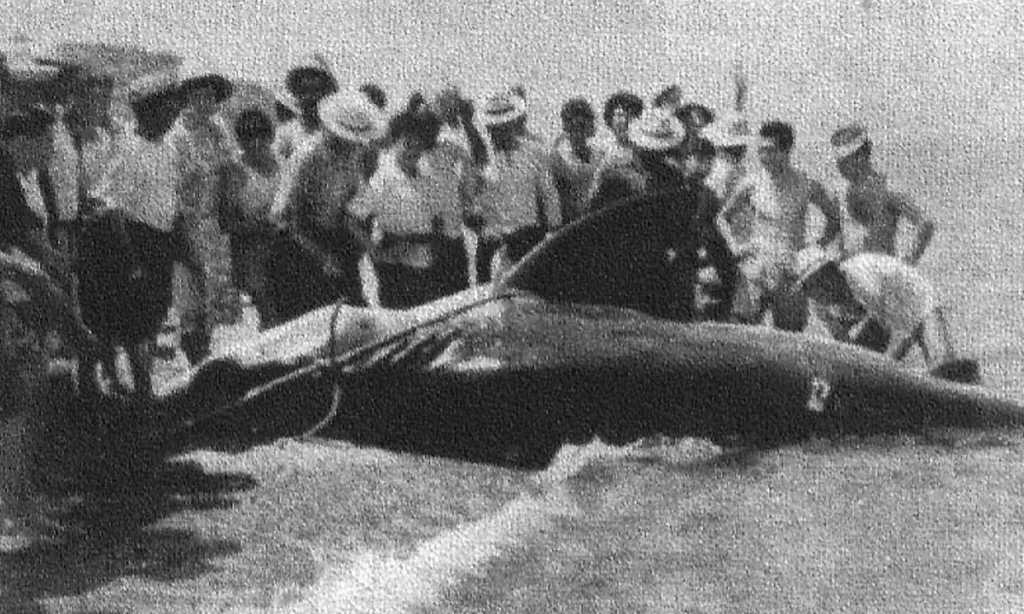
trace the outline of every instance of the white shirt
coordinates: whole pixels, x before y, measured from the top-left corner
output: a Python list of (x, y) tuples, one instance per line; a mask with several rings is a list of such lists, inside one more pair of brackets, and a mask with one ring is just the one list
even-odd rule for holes
[(591, 158), (589, 162), (585, 162), (577, 156), (570, 142), (566, 136), (557, 140), (552, 153), (552, 173), (559, 180), (565, 182), (565, 189), (561, 195), (567, 200), (562, 204), (565, 209), (579, 216), (586, 213), (591, 188), (601, 163), (604, 152), (596, 147), (593, 138), (588, 144), (591, 149)]
[(298, 152), (308, 147), (312, 141), (318, 140), (323, 132), (322, 128), (312, 131), (307, 131), (300, 120), (293, 119), (277, 128), (272, 149), (276, 157), (280, 160), (287, 160), (292, 157)]
[(423, 187), (429, 184), (431, 169), (422, 158), (418, 168), (420, 176), (415, 178), (409, 177), (398, 167), (396, 151), (388, 150), (380, 155), (377, 171), (371, 179), (367, 188), (355, 197), (349, 206), (349, 212), (356, 217), (365, 218), (371, 215), (376, 215), (376, 224), (382, 232), (399, 235), (427, 234), (431, 232), (433, 214), (427, 201)]
[(109, 167), (101, 192), (102, 196), (110, 206), (118, 208), (151, 227), (167, 232), (171, 230), (178, 210), (176, 192), (178, 166), (174, 148), (163, 141), (154, 143), (135, 134), (125, 135), (118, 150), (118, 155)]
[(59, 219), (63, 221), (73, 220), (77, 217), (79, 206), (79, 182), (86, 195), (98, 197), (108, 166), (112, 162), (113, 140), (105, 129), (96, 129), (94, 138), (83, 141), (81, 156), (75, 147), (73, 138), (63, 123), (57, 122), (54, 127), (54, 155), (49, 168), (50, 175), (53, 185)]
[(861, 253), (841, 262), (839, 267), (845, 277), (854, 296), (872, 318), (876, 319), (894, 334), (910, 335), (935, 310), (935, 299), (932, 285), (912, 266), (896, 258), (887, 255), (874, 253)]
[(538, 223), (538, 196), (540, 197), (549, 226), (554, 227), (561, 225), (561, 213), (551, 174), (548, 154), (541, 145), (524, 139), (513, 152), (494, 152), (495, 177), (481, 182), (481, 188), (473, 200), (473, 209), (483, 217), (485, 224), (482, 235), (492, 237), (501, 236)]

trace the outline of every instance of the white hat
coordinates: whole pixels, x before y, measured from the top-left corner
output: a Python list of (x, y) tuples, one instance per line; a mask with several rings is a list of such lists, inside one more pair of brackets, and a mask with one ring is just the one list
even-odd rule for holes
[(870, 141), (867, 130), (861, 124), (851, 124), (837, 129), (833, 134), (830, 140), (836, 160), (841, 160), (853, 154)]
[(481, 121), (486, 126), (495, 126), (509, 123), (523, 117), (526, 113), (527, 104), (523, 97), (510, 90), (491, 94), (485, 98), (480, 110)]
[(745, 147), (751, 145), (753, 139), (748, 120), (744, 115), (730, 113), (720, 117), (705, 129), (704, 136), (718, 148), (728, 148)]
[(838, 261), (837, 255), (817, 245), (813, 245), (800, 250), (796, 255), (796, 271), (799, 282), (802, 285), (806, 283), (809, 278), (819, 271), (829, 263)]
[(318, 106), (318, 113), (327, 131), (342, 139), (363, 144), (368, 144), (383, 137), (386, 131), (384, 117), (380, 110), (375, 106), (360, 92), (345, 92), (331, 95), (321, 100)]
[(168, 92), (179, 85), (179, 74), (176, 67), (158, 70), (136, 77), (124, 85), (124, 91), (129, 99), (140, 99), (159, 92)]
[(682, 144), (685, 138), (685, 128), (669, 109), (648, 109), (640, 117), (629, 125), (629, 139), (639, 148), (652, 151), (660, 151), (672, 149)]

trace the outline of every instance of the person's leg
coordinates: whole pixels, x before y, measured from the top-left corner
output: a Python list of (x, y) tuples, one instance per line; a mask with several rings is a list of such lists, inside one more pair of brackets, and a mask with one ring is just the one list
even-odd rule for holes
[(770, 298), (773, 323), (776, 329), (792, 332), (801, 332), (807, 327), (809, 313), (807, 299), (804, 294), (791, 284), (784, 284), (783, 287), (772, 292)]
[(714, 305), (709, 308), (706, 313), (708, 319), (715, 321), (724, 321), (732, 307), (739, 285), (741, 275), (738, 264), (721, 235), (716, 231), (710, 232), (705, 247), (708, 260), (717, 273), (718, 283), (709, 293), (710, 298), (714, 301)]
[(468, 276), (470, 259), (466, 245), (461, 238), (451, 238), (447, 240), (440, 272), (445, 282), (445, 295), (453, 294), (469, 288), (471, 284)]
[(144, 399), (151, 398), (154, 394), (151, 375), (152, 363), (152, 341), (147, 339), (134, 344), (128, 351), (128, 355), (132, 373), (134, 393), (136, 397)]
[(732, 312), (732, 318), (739, 323), (751, 325), (756, 325), (762, 323), (766, 309), (764, 292), (757, 280), (748, 274), (743, 274), (737, 284), (737, 289), (733, 297)]
[(376, 266), (368, 254), (364, 254), (359, 263), (359, 274), (361, 282), (361, 292), (363, 299), (368, 306), (373, 307), (379, 307), (384, 305), (383, 296), (383, 287), (385, 282), (381, 280), (380, 273), (380, 267)]
[(378, 306), (389, 309), (400, 308), (402, 301), (402, 282), (400, 278), (400, 267), (392, 263), (380, 262), (376, 262), (373, 267), (376, 281)]
[(466, 257), (466, 276), (468, 287), (474, 287), (480, 283), (479, 276), (479, 261), (478, 257), (479, 241), (478, 235), (470, 229), (463, 226), (461, 239)]
[(503, 243), (500, 238), (486, 238), (477, 241), (476, 255), (477, 257), (476, 263), (477, 279), (477, 284), (485, 284), (492, 281), (492, 271), (496, 252), (501, 248)]
[(509, 254), (507, 245), (500, 245), (492, 255), (489, 270), (489, 281), (496, 281), (511, 267), (513, 263)]
[(111, 391), (115, 392), (122, 393), (126, 388), (120, 378), (117, 367), (117, 348), (111, 341), (105, 341), (99, 351), (100, 377), (106, 377), (110, 384)]
[(856, 345), (878, 353), (884, 353), (890, 342), (890, 332), (880, 323), (877, 320), (869, 319), (861, 326), (860, 330), (853, 333), (851, 341)]

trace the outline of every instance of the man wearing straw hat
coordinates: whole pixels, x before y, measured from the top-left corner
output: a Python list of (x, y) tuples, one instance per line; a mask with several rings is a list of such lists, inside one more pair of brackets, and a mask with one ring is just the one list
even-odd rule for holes
[(480, 237), (476, 254), (477, 283), (485, 283), (500, 274), (542, 240), (546, 232), (561, 225), (561, 212), (548, 161), (548, 156), (543, 146), (525, 137), (526, 101), (512, 90), (490, 95), (481, 107), (481, 120), (488, 130), (494, 153), (493, 166), (495, 178), (479, 177), (470, 207), (469, 224)]
[(808, 297), (824, 308), (819, 312), (834, 322), (827, 322), (838, 340), (864, 345), (865, 326), (871, 321), (884, 328), (888, 337), (888, 345), (880, 350), (889, 358), (899, 361), (904, 359), (915, 345), (921, 349), (927, 368), (933, 375), (963, 383), (980, 383), (980, 376), (977, 361), (956, 358), (943, 310), (937, 305), (932, 284), (912, 266), (894, 257), (877, 253), (863, 252), (841, 260), (836, 255), (816, 245), (801, 250), (797, 257), (799, 284)]
[(360, 261), (371, 244), (369, 232), (354, 219), (348, 209), (352, 200), (365, 186), (365, 158), (367, 149), (385, 135), (386, 124), (381, 111), (359, 92), (338, 92), (319, 102), (318, 111), (324, 127), (323, 134), (287, 162), (270, 215), (271, 221), (283, 230), (268, 276), (270, 299), (279, 318), (288, 320), (321, 306), (343, 299), (352, 304), (364, 305), (363, 282), (360, 277)]
[(904, 195), (890, 189), (887, 184), (886, 177), (874, 169), (871, 156), (873, 144), (866, 129), (861, 124), (851, 124), (834, 131), (831, 140), (838, 171), (848, 183), (845, 198), (847, 210), (852, 220), (864, 229), (865, 233), (861, 244), (853, 247), (854, 252), (864, 251), (898, 256), (896, 242), (900, 221), (907, 220), (914, 228), (914, 237), (908, 253), (902, 258), (913, 265), (919, 261), (934, 235), (936, 223), (923, 210)]

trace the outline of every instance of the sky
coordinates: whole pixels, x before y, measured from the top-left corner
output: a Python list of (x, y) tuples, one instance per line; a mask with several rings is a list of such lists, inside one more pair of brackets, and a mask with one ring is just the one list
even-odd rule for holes
[(583, 95), (598, 106), (612, 91), (626, 86), (648, 99), (668, 83), (679, 83), (688, 97), (720, 110), (729, 105), (732, 67), (741, 61), (751, 81), (751, 115), (757, 118), (779, 117), (795, 122), (800, 132), (820, 139), (837, 124), (857, 118), (879, 132), (923, 132), (940, 135), (966, 131), (997, 135), (1020, 134), (1024, 72), (1024, 10), (1017, 0), (717, 0), (473, 0), (469, 2), (376, 0), (132, 0), (26, 0), (4, 9), (12, 16), (0, 25), (0, 45), (21, 33), (39, 43), (72, 40), (130, 42), (176, 51), (186, 58), (185, 72), (217, 71), (233, 76), (261, 79), (279, 88), (283, 72), (320, 51), (332, 60), (342, 80), (356, 84), (370, 80), (384, 84), (393, 99), (404, 99), (412, 89), (429, 89), (444, 81), (459, 83), (472, 94), (518, 82), (528, 87), (535, 129), (547, 134), (554, 127), (559, 105), (570, 96)]

